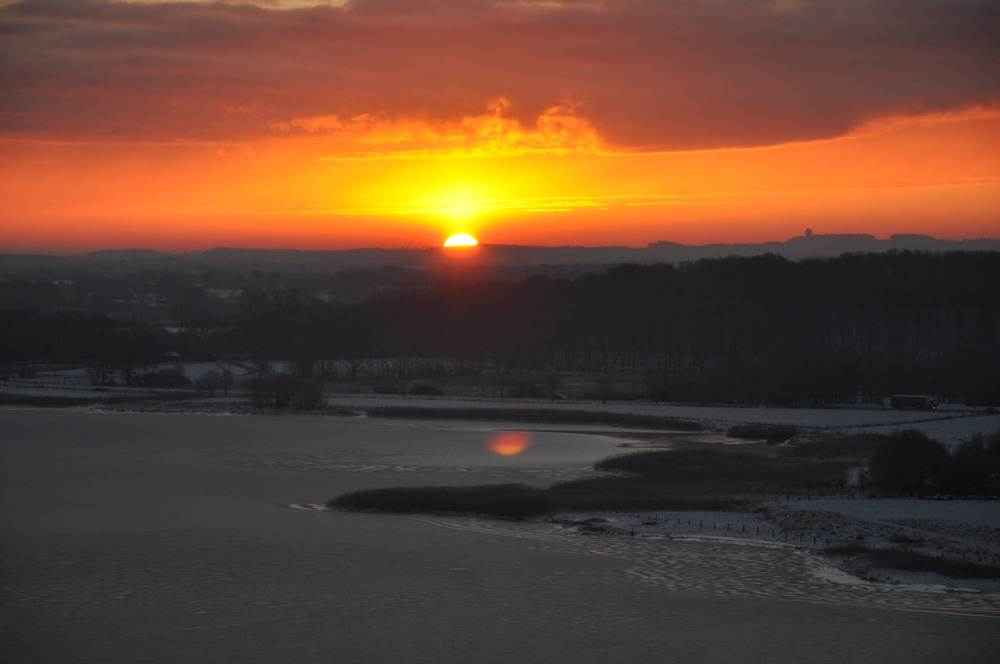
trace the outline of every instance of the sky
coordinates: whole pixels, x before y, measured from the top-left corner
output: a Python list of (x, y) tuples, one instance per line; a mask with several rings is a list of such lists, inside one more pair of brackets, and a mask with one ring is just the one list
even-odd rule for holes
[(438, 246), (453, 233), (468, 233), (489, 244), (639, 246), (662, 240), (691, 244), (765, 242), (814, 233), (925, 234), (948, 239), (1000, 237), (1000, 4), (993, 0), (302, 0), (194, 1), (0, 0), (0, 251), (58, 253), (136, 247), (183, 252), (220, 246), (313, 249)]

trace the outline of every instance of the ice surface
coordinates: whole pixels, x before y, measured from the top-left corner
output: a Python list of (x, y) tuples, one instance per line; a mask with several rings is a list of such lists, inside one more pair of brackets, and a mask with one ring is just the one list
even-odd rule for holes
[(579, 475), (597, 458), (614, 451), (615, 438), (546, 431), (523, 456), (500, 458), (484, 449), (484, 439), (512, 424), (441, 422), (389, 422), (333, 417), (131, 413), (0, 408), (0, 597), (0, 658), (10, 662), (534, 662), (762, 662), (785, 661), (988, 662), (1000, 646), (1000, 605), (996, 596), (945, 591), (908, 591), (875, 584), (851, 585), (829, 581), (829, 568), (802, 550), (785, 546), (749, 546), (724, 539), (590, 537), (557, 523), (526, 523), (439, 515), (413, 517), (288, 509), (293, 503), (319, 503), (345, 490), (401, 484), (460, 484), (503, 481), (546, 482)]

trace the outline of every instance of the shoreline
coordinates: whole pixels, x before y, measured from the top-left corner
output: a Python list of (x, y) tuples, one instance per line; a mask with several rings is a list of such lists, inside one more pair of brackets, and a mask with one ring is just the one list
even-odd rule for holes
[[(585, 535), (597, 535), (705, 539), (727, 538), (735, 541), (797, 547), (820, 557), (826, 563), (862, 582), (937, 587), (1000, 594), (1000, 579), (956, 579), (928, 573), (903, 572), (858, 561), (858, 557), (835, 556), (821, 551), (828, 546), (854, 543), (872, 548), (888, 548), (1000, 567), (1000, 502), (993, 500), (962, 500), (942, 501), (892, 498), (868, 498), (844, 494), (834, 496), (783, 500), (776, 496), (754, 499), (756, 513), (726, 512), (651, 512), (632, 515), (608, 512), (556, 514), (542, 519), (577, 527)], [(22, 404), (3, 404), (0, 409), (65, 409), (113, 413), (232, 415), (284, 415), (367, 418), (368, 414), (349, 405), (330, 404), (338, 410), (316, 411), (258, 411), (236, 399), (219, 397), (181, 402), (149, 401), (110, 405), (92, 404), (61, 406)], [(604, 435), (618, 439), (623, 452), (699, 444), (730, 447), (718, 430), (707, 426), (703, 433), (654, 431), (602, 425), (592, 428), (581, 422), (581, 430), (572, 432)], [(997, 513), (994, 520), (984, 523), (969, 520), (976, 511)], [(475, 419), (507, 431), (516, 422)], [(981, 419), (967, 416), (945, 421), (970, 424)], [(806, 437), (830, 432), (803, 427)], [(731, 447), (746, 447), (755, 441), (734, 440)], [(566, 422), (549, 425), (567, 431)], [(885, 507), (885, 514), (864, 514), (878, 511), (877, 506)], [(442, 416), (443, 420), (460, 421), (464, 418)], [(533, 429), (532, 422), (523, 422), (525, 431)], [(578, 409), (582, 405), (573, 403), (566, 409)], [(710, 410), (705, 406), (697, 406), (697, 411)], [(935, 509), (945, 504), (952, 508)]]

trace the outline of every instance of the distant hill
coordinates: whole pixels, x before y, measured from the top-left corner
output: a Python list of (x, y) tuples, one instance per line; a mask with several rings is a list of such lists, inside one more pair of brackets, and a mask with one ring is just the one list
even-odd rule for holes
[(161, 258), (168, 255), (154, 250), (141, 249), (126, 249), (104, 250), (78, 255), (77, 258), (88, 260), (105, 261), (127, 261), (143, 259), (154, 259)]
[[(866, 234), (826, 234), (794, 237), (780, 243), (685, 245), (669, 241), (653, 242), (642, 248), (615, 246), (610, 247), (481, 245), (475, 249), (477, 260), (465, 263), (481, 269), (520, 274), (540, 266), (543, 272), (567, 275), (624, 263), (678, 263), (730, 256), (750, 256), (772, 253), (794, 260), (828, 257), (854, 252), (885, 252), (895, 250), (913, 250), (933, 252), (963, 251), (1000, 251), (1000, 239), (944, 240), (922, 235), (902, 234), (881, 240)], [(360, 249), (321, 251), (217, 247), (209, 250), (174, 254), (145, 249), (108, 250), (68, 256), (0, 254), (0, 270), (9, 274), (28, 268), (55, 268), (73, 265), (96, 266), (133, 270), (170, 268), (194, 271), (217, 269), (270, 272), (300, 271), (327, 273), (356, 269), (398, 268), (403, 269), (446, 269), (456, 264), (455, 256), (442, 248)]]
[(837, 256), (845, 253), (862, 252), (885, 252), (895, 250), (913, 250), (934, 252), (957, 251), (1000, 251), (1000, 239), (943, 240), (924, 235), (908, 234), (896, 234), (885, 240), (880, 240), (869, 234), (826, 234), (794, 237), (783, 242), (773, 242), (753, 244), (717, 244), (697, 246), (682, 245), (671, 242), (652, 242), (646, 248), (656, 254), (659, 261), (672, 263), (681, 261), (723, 257), (732, 255), (749, 256), (771, 253), (781, 255), (791, 260)]

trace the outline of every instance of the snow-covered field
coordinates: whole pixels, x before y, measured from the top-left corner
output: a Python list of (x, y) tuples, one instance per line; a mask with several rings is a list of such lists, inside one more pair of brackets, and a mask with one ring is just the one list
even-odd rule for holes
[[(0, 393), (13, 393), (30, 396), (74, 398), (84, 396), (93, 396), (96, 391), (108, 395), (130, 395), (155, 393), (154, 389), (114, 385), (106, 387), (95, 387), (91, 380), (89, 371), (86, 367), (39, 369), (34, 378), (24, 379), (9, 376), (0, 386)], [(179, 369), (183, 375), (193, 383), (210, 371), (222, 372), (226, 367), (218, 363), (207, 362), (203, 363), (164, 364), (148, 368), (152, 370), (163, 369)], [(243, 378), (247, 372), (245, 368), (232, 364), (228, 367), (235, 381)], [(193, 385), (182, 385), (179, 389), (193, 389)], [(175, 388), (162, 388), (168, 391)]]
[(716, 406), (636, 402), (602, 404), (590, 401), (504, 400), (459, 399), (442, 397), (418, 397), (339, 395), (329, 398), (330, 405), (362, 410), (379, 406), (399, 406), (437, 408), (557, 409), (636, 414), (676, 418), (702, 423), (711, 431), (725, 431), (735, 425), (753, 423), (794, 425), (817, 433), (886, 433), (897, 429), (916, 428), (950, 446), (954, 446), (978, 433), (988, 433), (1000, 429), (1000, 414), (990, 414), (986, 410), (957, 406), (943, 406), (937, 410), (903, 410), (866, 406), (842, 406), (823, 408), (777, 408), (753, 406)]
[[(804, 500), (774, 500), (765, 502), (753, 513), (723, 512), (669, 512), (568, 514), (558, 517), (558, 521), (572, 524), (587, 533), (646, 538), (713, 540), (784, 546), (816, 552), (832, 546), (857, 545), (878, 549), (891, 548), (985, 565), (1000, 566), (1000, 502), (979, 500), (945, 501), (905, 499), (821, 498)], [(840, 582), (874, 582), (959, 589), (1000, 594), (1000, 579), (953, 579), (933, 574), (876, 568), (844, 558), (839, 566), (846, 574)]]
[[(710, 431), (725, 431), (734, 425), (751, 423), (793, 425), (803, 428), (803, 435), (840, 432), (847, 433), (884, 433), (903, 428), (916, 428), (950, 446), (955, 446), (974, 434), (1000, 430), (1000, 415), (985, 409), (946, 404), (935, 410), (900, 410), (874, 405), (849, 405), (826, 407), (769, 407), (750, 405), (697, 405), (649, 402), (645, 401), (600, 403), (592, 401), (529, 399), (509, 399), (505, 400), (449, 397), (430, 397), (336, 393), (329, 396), (328, 403), (332, 406), (362, 410), (382, 406), (400, 406), (430, 408), (562, 409), (634, 414), (677, 418), (701, 423)], [(77, 397), (94, 393), (87, 368), (40, 369), (34, 379), (8, 378), (0, 388), (0, 392), (39, 396)], [(166, 364), (156, 368), (179, 368), (192, 383), (210, 371), (222, 371), (220, 363), (204, 362), (200, 363)], [(150, 389), (113, 386), (101, 391), (112, 394), (148, 394), (156, 392)], [(233, 399), (199, 400), (196, 409), (216, 407), (224, 408), (233, 403)], [(228, 366), (237, 381), (246, 375), (246, 369), (237, 365)]]
[[(594, 401), (527, 399), (492, 399), (354, 394), (336, 394), (328, 396), (329, 406), (362, 410), (383, 406), (401, 406), (427, 408), (538, 409), (579, 410), (670, 417), (701, 423), (710, 431), (723, 432), (736, 425), (754, 423), (798, 426), (804, 436), (834, 433), (885, 433), (904, 428), (915, 428), (953, 448), (977, 433), (989, 433), (1000, 429), (1000, 415), (993, 410), (954, 405), (943, 405), (937, 410), (902, 410), (870, 405), (818, 407), (780, 407), (676, 404), (639, 401), (602, 404)], [(84, 367), (39, 372), (34, 379), (9, 378), (0, 388), (0, 394), (5, 393), (44, 397), (69, 397), (94, 396), (95, 390)], [(200, 399), (186, 407), (198, 410), (231, 408), (241, 398), (237, 389), (228, 398)], [(221, 371), (221, 366), (215, 363), (189, 363), (183, 365), (183, 372), (192, 382), (210, 371)], [(157, 392), (151, 389), (114, 386), (100, 389), (104, 395), (148, 395)], [(229, 365), (235, 379), (245, 376), (245, 369), (235, 365)]]

